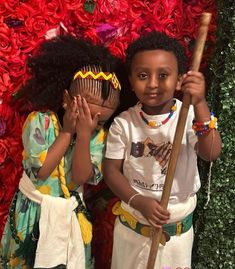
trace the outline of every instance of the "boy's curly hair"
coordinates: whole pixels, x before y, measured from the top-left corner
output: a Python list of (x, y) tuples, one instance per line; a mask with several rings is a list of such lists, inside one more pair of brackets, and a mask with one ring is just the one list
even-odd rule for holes
[[(91, 43), (82, 39), (77, 39), (71, 36), (60, 36), (42, 43), (36, 55), (29, 59), (28, 64), (30, 71), (31, 77), (21, 89), (20, 91), (20, 95), (27, 99), (31, 104), (34, 110), (49, 109), (55, 112), (60, 109), (63, 101), (63, 96), (64, 90), (69, 88), (75, 73), (84, 66), (92, 65), (95, 66), (101, 66), (103, 72), (116, 72), (119, 67), (120, 69), (120, 60), (112, 55), (110, 53), (106, 48)], [(108, 97), (107, 92), (101, 93), (104, 100)], [(103, 81), (104, 84), (108, 82), (107, 81)]]
[(176, 40), (170, 37), (169, 38), (166, 34), (159, 32), (153, 31), (151, 32), (146, 34), (142, 36), (141, 36), (128, 46), (127, 50), (126, 51), (126, 67), (129, 74), (131, 73), (131, 64), (134, 57), (138, 52), (152, 50), (158, 50), (156, 49), (168, 51), (174, 53), (177, 59), (179, 74), (182, 74), (186, 72), (187, 64), (187, 58), (185, 54), (183, 46)]

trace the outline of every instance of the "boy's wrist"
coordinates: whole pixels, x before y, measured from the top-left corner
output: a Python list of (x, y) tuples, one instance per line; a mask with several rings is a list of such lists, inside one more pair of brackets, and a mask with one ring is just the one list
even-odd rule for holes
[(142, 199), (144, 196), (142, 194), (138, 193), (134, 196), (133, 194), (132, 198), (131, 196), (128, 202), (128, 205), (132, 207), (133, 208), (137, 209), (138, 211), (142, 212)]
[(208, 105), (206, 99), (201, 100), (198, 104), (194, 105), (195, 120), (200, 121), (205, 121), (210, 120), (210, 115), (211, 117)]
[(195, 109), (199, 110), (198, 109), (208, 108), (208, 106), (207, 102), (205, 98), (201, 99), (198, 103), (197, 101), (197, 104), (194, 105), (194, 109)]
[(127, 201), (128, 206), (132, 206), (132, 204), (135, 198), (136, 200), (137, 196), (141, 196), (141, 194), (140, 193), (136, 193), (134, 194), (129, 198), (128, 203)]

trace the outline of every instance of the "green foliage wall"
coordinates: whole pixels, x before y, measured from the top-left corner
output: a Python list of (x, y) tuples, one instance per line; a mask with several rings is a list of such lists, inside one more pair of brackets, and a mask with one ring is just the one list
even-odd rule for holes
[(209, 164), (201, 161), (199, 164), (202, 182), (202, 187), (198, 196), (198, 206), (194, 216), (195, 226), (195, 240), (193, 254), (193, 269), (235, 269), (235, 225), (234, 221), (235, 209), (235, 130), (235, 5), (234, 1), (223, 1), (218, 1), (218, 20), (217, 41), (216, 50), (211, 61), (208, 79), (210, 83), (208, 98), (211, 108), (218, 117), (219, 130), (222, 138), (223, 146), (222, 153), (219, 159), (213, 164), (212, 171), (210, 202), (205, 209), (207, 197), (208, 182), (207, 181)]

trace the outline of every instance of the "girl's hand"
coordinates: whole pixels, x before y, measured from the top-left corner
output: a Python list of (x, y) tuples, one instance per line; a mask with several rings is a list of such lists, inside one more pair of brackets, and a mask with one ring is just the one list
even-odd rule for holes
[(86, 136), (90, 136), (98, 125), (98, 120), (100, 113), (95, 114), (93, 118), (92, 117), (89, 106), (88, 105), (85, 98), (80, 96), (77, 97), (78, 109), (78, 115), (76, 125), (76, 133), (77, 133), (79, 137)]
[(70, 133), (72, 136), (75, 132), (76, 122), (78, 113), (77, 112), (78, 108), (77, 107), (77, 102), (76, 98), (72, 98), (74, 99), (68, 104), (67, 102), (67, 104), (64, 116), (63, 117), (63, 127), (62, 131), (65, 132)]
[(195, 106), (202, 102), (205, 102), (205, 80), (203, 74), (199, 72), (195, 71), (188, 71), (187, 73), (183, 75), (182, 88), (181, 86), (182, 91), (190, 94), (191, 96), (191, 104)]
[(139, 210), (142, 214), (148, 221), (153, 227), (160, 228), (162, 227), (162, 225), (166, 224), (169, 219), (170, 215), (169, 212), (161, 207), (158, 201), (150, 197), (142, 196), (137, 196), (132, 202), (134, 207)]

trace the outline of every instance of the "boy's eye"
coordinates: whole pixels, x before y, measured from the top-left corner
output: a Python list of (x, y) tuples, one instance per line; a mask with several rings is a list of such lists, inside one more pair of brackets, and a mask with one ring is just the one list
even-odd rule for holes
[(147, 74), (145, 73), (140, 73), (137, 75), (139, 79), (143, 80), (147, 78)]
[(160, 73), (159, 76), (160, 80), (161, 79), (167, 78), (168, 74), (164, 73)]

